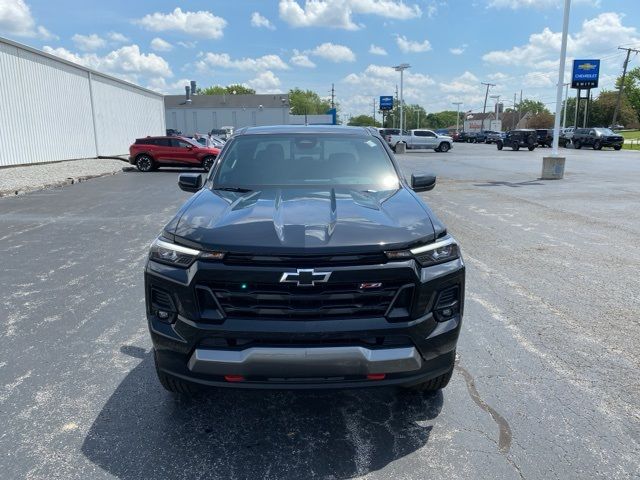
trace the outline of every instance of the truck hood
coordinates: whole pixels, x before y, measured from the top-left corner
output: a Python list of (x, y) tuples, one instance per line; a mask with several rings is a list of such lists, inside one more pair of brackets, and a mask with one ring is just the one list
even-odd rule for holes
[(243, 193), (204, 189), (195, 194), (167, 226), (166, 231), (208, 249), (235, 252), (288, 253), (349, 253), (379, 251), (391, 248), (401, 248), (422, 241), (432, 241), (435, 235), (428, 209), (412, 192), (403, 187), (392, 191), (368, 192), (336, 188), (265, 189)]

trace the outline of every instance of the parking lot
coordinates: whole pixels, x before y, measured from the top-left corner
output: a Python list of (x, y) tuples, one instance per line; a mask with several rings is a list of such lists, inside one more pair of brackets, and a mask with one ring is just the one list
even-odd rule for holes
[(176, 478), (398, 478), (636, 478), (640, 469), (640, 254), (640, 153), (629, 151), (560, 150), (568, 157), (564, 181), (538, 181), (545, 150), (498, 151), (493, 145), (456, 144), (450, 153), (411, 152), (399, 157), (404, 173), (435, 172), (439, 186), (423, 196), (460, 242), (468, 269), (465, 316), (456, 369), (450, 385), (437, 395), (403, 393), (393, 389), (315, 392), (218, 390), (190, 399), (170, 396), (156, 380), (145, 319), (142, 271), (150, 242), (190, 194), (178, 190), (176, 170), (149, 173), (127, 172), (57, 189), (0, 199), (1, 302), (0, 349), (0, 466), (3, 478)]

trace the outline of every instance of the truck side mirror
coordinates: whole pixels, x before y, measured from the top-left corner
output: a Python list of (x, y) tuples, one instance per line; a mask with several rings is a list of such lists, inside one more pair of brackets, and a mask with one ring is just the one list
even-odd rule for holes
[(419, 192), (430, 191), (435, 187), (436, 183), (436, 175), (415, 175), (411, 174), (411, 187), (415, 192)]
[(184, 173), (180, 174), (178, 184), (180, 189), (187, 192), (195, 192), (199, 190), (202, 186), (202, 175), (193, 173)]

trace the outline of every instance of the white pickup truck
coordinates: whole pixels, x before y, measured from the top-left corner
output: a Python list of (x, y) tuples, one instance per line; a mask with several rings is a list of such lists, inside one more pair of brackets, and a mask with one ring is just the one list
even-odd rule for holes
[(397, 144), (404, 143), (406, 149), (433, 149), (439, 152), (448, 152), (453, 146), (453, 141), (452, 137), (438, 134), (430, 130), (420, 129), (414, 129), (407, 132), (403, 135), (387, 135), (386, 140), (393, 150), (395, 151)]

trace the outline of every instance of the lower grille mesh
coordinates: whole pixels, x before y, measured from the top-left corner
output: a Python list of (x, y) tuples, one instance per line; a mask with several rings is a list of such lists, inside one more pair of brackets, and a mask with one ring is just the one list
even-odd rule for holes
[(362, 318), (384, 316), (395, 296), (400, 285), (387, 285), (374, 289), (360, 289), (357, 283), (339, 283), (310, 287), (301, 287), (285, 284), (248, 284), (221, 282), (208, 284), (225, 313), (227, 317), (241, 317), (246, 318), (259, 317), (291, 319), (296, 318), (308, 319), (315, 318)]

